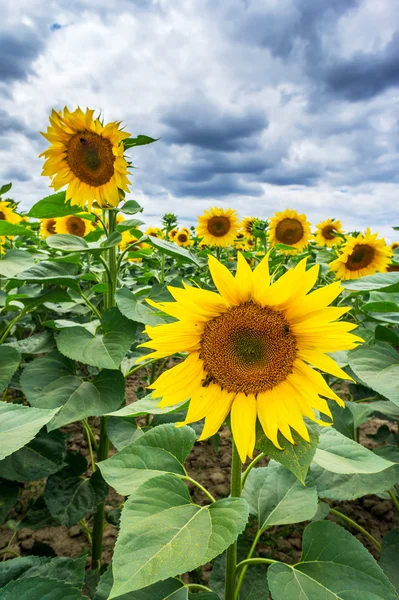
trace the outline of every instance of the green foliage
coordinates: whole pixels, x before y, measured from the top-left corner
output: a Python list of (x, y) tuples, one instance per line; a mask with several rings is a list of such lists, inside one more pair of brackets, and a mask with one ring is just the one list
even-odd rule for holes
[(368, 386), (395, 404), (399, 406), (399, 355), (389, 344), (379, 343), (372, 347), (364, 345), (349, 352), (349, 364), (356, 375)]
[(0, 346), (0, 394), (7, 387), (13, 375), (19, 366), (21, 359), (20, 354), (16, 348), (4, 346)]
[(71, 206), (70, 202), (65, 202), (66, 193), (63, 191), (51, 195), (44, 198), (33, 205), (28, 214), (29, 217), (44, 219), (42, 218), (55, 218), (77, 214), (78, 214), (83, 212), (81, 207), (77, 205)]

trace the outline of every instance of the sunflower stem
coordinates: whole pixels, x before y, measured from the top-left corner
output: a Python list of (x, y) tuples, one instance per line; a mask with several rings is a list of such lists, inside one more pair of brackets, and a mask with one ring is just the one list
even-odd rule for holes
[(356, 522), (339, 511), (335, 509), (330, 507), (330, 512), (336, 516), (341, 519), (354, 529), (355, 529), (361, 533), (366, 537), (381, 551), (381, 544), (366, 530), (360, 525)]
[[(235, 542), (227, 549), (226, 564), (225, 595), (225, 600), (234, 600), (235, 596), (236, 582), (237, 548), (237, 542)], [(231, 497), (241, 497), (241, 481), (242, 465), (233, 437), (232, 438), (232, 457), (231, 480)]]

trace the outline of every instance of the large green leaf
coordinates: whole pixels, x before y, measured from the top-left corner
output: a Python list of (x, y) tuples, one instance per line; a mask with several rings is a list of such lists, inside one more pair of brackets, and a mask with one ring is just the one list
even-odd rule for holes
[(82, 588), (84, 583), (85, 571), (85, 557), (75, 559), (59, 557), (53, 558), (34, 556), (28, 556), (9, 560), (0, 564), (0, 588), (2, 588), (11, 581), (18, 579), (24, 579), (34, 577), (42, 577), (61, 581), (78, 588)]
[(130, 215), (138, 213), (143, 211), (143, 207), (141, 207), (139, 203), (134, 200), (130, 200), (126, 202), (123, 205), (120, 210), (126, 214), (130, 214)]
[(7, 252), (2, 258), (0, 255), (0, 275), (9, 278), (27, 269), (33, 265), (33, 259), (32, 255), (28, 252), (23, 250), (14, 249)]
[(121, 288), (116, 293), (115, 297), (117, 306), (122, 314), (130, 320), (150, 325), (156, 325), (165, 323), (164, 319), (160, 317), (147, 305), (143, 302), (137, 300), (133, 293), (127, 288)]
[(207, 506), (200, 507), (192, 503), (188, 490), (184, 483), (171, 475), (162, 475), (144, 483), (129, 497), (122, 511), (120, 532), (115, 548), (113, 572), (115, 581), (109, 598), (115, 598), (124, 593), (142, 588), (158, 581), (186, 571), (190, 571), (211, 560), (232, 544), (244, 528), (248, 517), (248, 507), (246, 501), (241, 498), (224, 499)]
[(52, 248), (67, 252), (80, 252), (89, 250), (89, 246), (85, 239), (81, 237), (70, 234), (54, 234), (56, 235), (51, 235), (46, 238), (46, 242), (49, 247)]
[(66, 195), (65, 190), (48, 196), (37, 202), (32, 206), (28, 214), (29, 217), (38, 218), (56, 218), (75, 214), (82, 213), (82, 208), (78, 205), (71, 206), (69, 201), (65, 202)]
[(3, 523), (12, 507), (14, 506), (17, 500), (19, 487), (17, 483), (4, 480), (0, 478), (0, 524)]
[(399, 291), (399, 274), (394, 272), (389, 273), (379, 273), (354, 280), (344, 281), (341, 283), (347, 290), (363, 292), (365, 291), (382, 290), (385, 292), (395, 292)]
[(46, 425), (56, 414), (58, 409), (52, 410), (43, 410), (4, 402), (0, 402), (0, 460), (15, 452), (31, 441), (44, 425)]
[(257, 517), (259, 528), (263, 530), (274, 525), (280, 525), (296, 523), (311, 519), (317, 511), (318, 505), (318, 500), (316, 488), (311, 476), (307, 478), (305, 487), (296, 476), (280, 464), (272, 461), (267, 468), (254, 468), (249, 474), (242, 494), (249, 504), (250, 513)]
[(3, 588), (0, 592), (0, 600), (82, 600), (85, 598), (79, 590), (68, 584), (61, 581), (39, 577), (31, 577), (33, 578), (20, 579), (12, 581)]
[(399, 545), (399, 529), (393, 529), (385, 535), (382, 541), (382, 544), (380, 560), (380, 566), (398, 592), (399, 592), (399, 571), (398, 567)]
[(179, 260), (184, 263), (192, 263), (198, 266), (200, 266), (195, 256), (185, 249), (165, 240), (156, 237), (149, 235), (140, 238), (165, 254)]
[(324, 469), (339, 474), (370, 473), (377, 473), (392, 467), (393, 463), (380, 457), (361, 445), (343, 435), (333, 428), (323, 429), (320, 435), (320, 441), (314, 457), (314, 462)]
[(271, 592), (274, 600), (291, 600), (295, 599), (310, 600), (397, 600), (397, 595), (393, 587), (372, 556), (357, 539), (344, 529), (329, 521), (320, 521), (310, 524), (304, 531), (301, 561), (293, 567), (282, 563), (277, 563), (270, 566), (268, 570), (268, 579)]
[(112, 308), (107, 310), (103, 313), (102, 324), (103, 333), (94, 335), (82, 327), (64, 328), (57, 337), (57, 346), (59, 350), (64, 356), (83, 363), (100, 368), (109, 369), (118, 369), (122, 360), (135, 339), (137, 325), (122, 315), (117, 308)]
[(90, 382), (74, 375), (70, 361), (57, 352), (53, 352), (30, 363), (25, 369), (21, 378), (21, 386), (30, 404), (38, 408), (62, 408), (48, 425), (50, 431), (70, 423), (92, 416), (101, 416), (113, 409), (117, 409), (124, 401), (125, 385), (125, 380), (122, 374), (118, 371), (104, 369)]
[[(117, 600), (175, 600), (172, 596), (176, 591), (182, 589), (182, 583), (176, 579), (171, 578), (164, 581), (158, 582), (152, 585), (117, 597)], [(94, 597), (94, 600), (108, 600), (113, 584), (112, 566), (110, 565), (107, 570), (102, 576)]]
[(19, 352), (22, 354), (43, 354), (53, 349), (55, 344), (53, 336), (51, 332), (47, 331), (43, 331), (26, 338), (5, 344), (5, 347), (15, 348)]
[(30, 268), (19, 273), (12, 278), (18, 281), (24, 281), (42, 283), (57, 283), (78, 289), (78, 284), (76, 278), (78, 270), (78, 265), (67, 263), (57, 263), (48, 261), (44, 261), (39, 264), (37, 264)]
[(143, 435), (143, 433), (141, 429), (137, 427), (136, 419), (131, 417), (117, 418), (119, 417), (109, 417), (107, 421), (107, 433), (110, 440), (117, 450), (121, 450)]
[(293, 438), (296, 443), (293, 445), (280, 434), (278, 439), (283, 450), (279, 450), (266, 436), (259, 425), (257, 432), (256, 448), (283, 465), (289, 470), (304, 484), (306, 479), (307, 472), (315, 454), (319, 436), (319, 428), (312, 423), (307, 422), (310, 438), (310, 443), (306, 442), (295, 432), (293, 432)]
[(16, 236), (20, 235), (29, 237), (33, 237), (36, 235), (31, 230), (22, 225), (18, 224), (13, 224), (4, 220), (0, 220), (0, 236), (7, 236), (9, 235)]
[(105, 480), (121, 495), (127, 495), (133, 492), (144, 482), (165, 473), (175, 473), (183, 476), (185, 472), (183, 465), (194, 444), (196, 437), (195, 431), (190, 427), (177, 428), (172, 424), (164, 424), (150, 430), (107, 460), (99, 463), (99, 467)]
[(21, 360), (21, 356), (17, 349), (4, 345), (0, 345), (0, 393), (2, 393), (7, 387), (19, 365)]
[(22, 448), (0, 461), (0, 477), (10, 480), (19, 481), (28, 481), (37, 480), (50, 475), (56, 472), (62, 467), (66, 449), (64, 435), (58, 431), (54, 431), (48, 434), (44, 429), (37, 434), (35, 438)]
[(386, 397), (394, 403), (399, 406), (399, 354), (388, 344), (380, 343), (372, 347), (364, 345), (349, 352), (349, 362), (350, 366), (356, 375), (367, 385), (380, 394)]

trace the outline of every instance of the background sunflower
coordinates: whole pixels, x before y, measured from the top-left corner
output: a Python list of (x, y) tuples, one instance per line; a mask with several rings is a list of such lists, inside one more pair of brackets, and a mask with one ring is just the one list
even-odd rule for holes
[(233, 244), (239, 230), (239, 222), (236, 211), (232, 209), (224, 209), (215, 207), (211, 207), (208, 211), (204, 211), (204, 214), (198, 217), (198, 221), (197, 232), (198, 236), (202, 238), (202, 243), (212, 246), (226, 247)]
[(42, 219), (40, 223), (40, 236), (44, 238), (57, 233), (56, 229), (56, 225), (57, 219), (53, 218), (50, 218), (46, 219)]
[(360, 234), (356, 237), (349, 238), (336, 260), (332, 261), (329, 265), (331, 270), (336, 273), (336, 278), (342, 280), (355, 279), (379, 272), (386, 272), (392, 257), (392, 251), (386, 244), (383, 238), (378, 239), (378, 233), (372, 234), (368, 227), (364, 235)]
[(306, 215), (300, 214), (296, 211), (291, 209), (287, 209), (281, 212), (276, 213), (270, 221), (269, 238), (271, 245), (282, 244), (292, 246), (296, 250), (282, 250), (283, 253), (292, 254), (298, 251), (302, 251), (308, 244), (310, 239), (311, 233), (310, 229), (311, 225), (306, 219)]
[(84, 237), (96, 228), (90, 220), (73, 215), (68, 216), (62, 217), (56, 220), (55, 229), (56, 234), (70, 234), (75, 235), (79, 237)]
[(333, 234), (337, 233), (343, 234), (343, 233), (341, 220), (334, 220), (329, 218), (316, 225), (315, 240), (318, 245), (330, 247), (342, 242), (342, 238)]
[(12, 224), (16, 224), (21, 223), (22, 217), (16, 213), (14, 209), (11, 207), (9, 202), (5, 201), (0, 201), (0, 221), (6, 221)]

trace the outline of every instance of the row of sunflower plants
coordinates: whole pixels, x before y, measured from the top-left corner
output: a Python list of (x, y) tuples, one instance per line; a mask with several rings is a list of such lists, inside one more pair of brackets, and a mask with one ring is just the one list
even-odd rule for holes
[[(127, 198), (131, 165), (125, 152), (156, 140), (145, 136), (132, 137), (116, 123), (103, 124), (91, 110), (64, 111), (51, 114), (43, 175), (50, 176), (54, 194), (37, 202), (24, 216), (9, 198), (10, 184), (0, 189), (0, 234), (2, 238), (0, 308), (0, 522), (6, 522), (7, 540), (0, 550), (0, 600), (80, 599), (161, 600), (287, 600), (298, 599), (392, 600), (398, 597), (399, 584), (395, 560), (399, 547), (399, 529), (394, 529), (378, 540), (339, 505), (373, 493), (399, 511), (398, 390), (399, 348), (399, 283), (394, 249), (372, 232), (346, 234), (338, 220), (321, 222), (314, 236), (306, 217), (288, 209), (265, 221), (250, 216), (240, 223), (235, 210), (212, 207), (198, 218), (198, 228), (180, 227), (174, 214), (165, 214), (161, 226), (141, 231), (141, 205)], [(23, 555), (17, 541), (22, 530), (78, 525), (88, 539), (83, 556)], [(192, 451), (212, 443), (215, 463), (219, 460), (217, 446), (220, 429), (230, 432), (231, 448), (230, 494), (215, 498), (206, 475), (200, 479), (189, 466)], [(302, 557), (295, 565), (259, 551), (276, 526), (283, 532), (302, 523)], [(385, 422), (375, 434), (373, 451), (360, 443), (359, 428), (377, 416)], [(104, 562), (103, 535), (110, 522), (119, 530), (111, 563)], [(145, 374), (146, 390), (138, 388), (135, 401), (126, 403), (126, 382), (137, 373)], [(73, 425), (86, 435), (87, 453), (74, 451)], [(32, 481), (37, 483), (27, 511), (16, 510)], [(112, 511), (105, 508), (110, 491), (118, 494), (118, 504)], [(201, 579), (200, 567), (212, 562), (211, 580)], [(355, 534), (373, 549), (372, 555)]]

